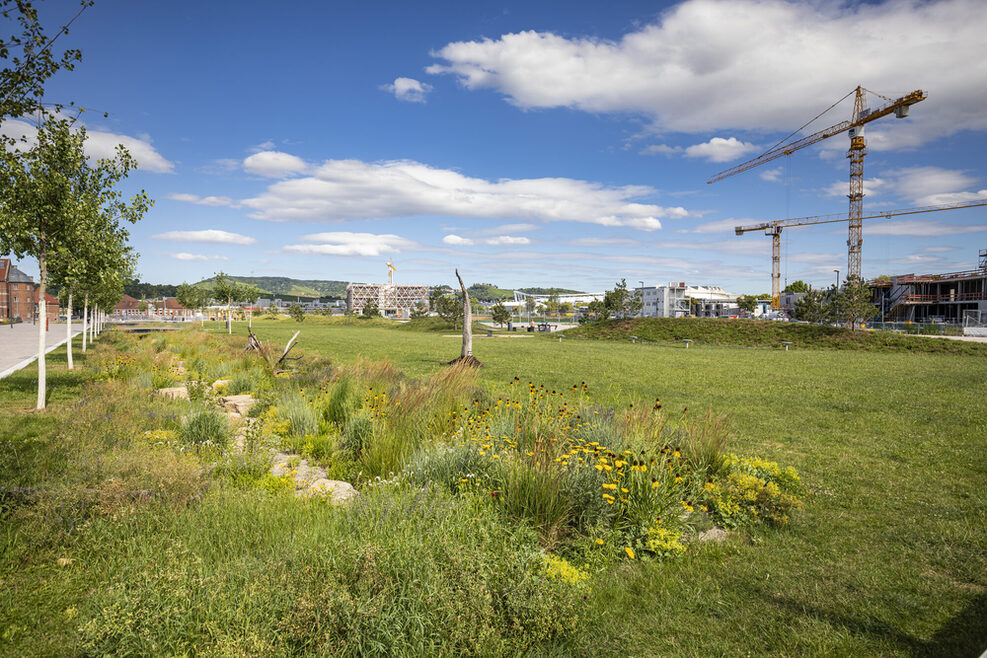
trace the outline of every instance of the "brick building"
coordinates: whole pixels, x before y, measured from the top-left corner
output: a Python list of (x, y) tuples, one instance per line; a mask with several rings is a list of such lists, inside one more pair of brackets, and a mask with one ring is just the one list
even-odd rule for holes
[[(38, 295), (38, 287), (30, 276), (21, 271), (11, 263), (10, 259), (0, 257), (0, 320), (11, 320), (19, 318), (25, 322), (34, 322)], [(59, 303), (51, 295), (46, 293), (47, 313), (50, 322), (56, 321), (59, 313)]]

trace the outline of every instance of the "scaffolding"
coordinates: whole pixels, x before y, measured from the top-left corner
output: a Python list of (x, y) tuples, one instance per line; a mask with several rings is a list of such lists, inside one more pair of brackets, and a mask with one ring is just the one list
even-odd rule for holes
[(347, 308), (350, 313), (361, 314), (368, 303), (375, 302), (381, 314), (387, 317), (410, 317), (411, 310), (420, 303), (428, 310), (431, 287), (427, 286), (404, 286), (389, 284), (364, 284), (352, 283), (347, 286)]

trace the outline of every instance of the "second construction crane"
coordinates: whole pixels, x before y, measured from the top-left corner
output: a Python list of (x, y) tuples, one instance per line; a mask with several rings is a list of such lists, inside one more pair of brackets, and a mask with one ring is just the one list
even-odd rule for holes
[(882, 96), (886, 103), (871, 111), (867, 106), (864, 87), (859, 86), (828, 109), (830, 109), (855, 93), (853, 113), (849, 119), (830, 127), (793, 141), (789, 141), (800, 129), (766, 152), (748, 161), (726, 170), (710, 178), (706, 183), (712, 183), (756, 167), (841, 133), (849, 131), (850, 145), (847, 156), (850, 161), (848, 236), (848, 277), (861, 278), (862, 221), (863, 217), (863, 165), (866, 148), (864, 129), (866, 124), (893, 113), (898, 118), (908, 117), (910, 106), (928, 98), (926, 92), (919, 89), (897, 99), (889, 99)]

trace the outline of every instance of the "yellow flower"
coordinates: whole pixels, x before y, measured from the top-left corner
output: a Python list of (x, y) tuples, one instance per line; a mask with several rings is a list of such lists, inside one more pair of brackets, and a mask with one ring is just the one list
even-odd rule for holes
[(621, 488), (621, 492), (624, 493), (629, 493), (629, 490), (625, 488)]
[(611, 490), (615, 490), (617, 487), (617, 485), (613, 483), (605, 483), (601, 486), (605, 489)]
[(631, 547), (625, 547), (625, 552), (631, 560), (637, 559), (635, 557), (635, 553)]
[(597, 545), (603, 545), (604, 543), (605, 542), (601, 539), (597, 539), (595, 540)]

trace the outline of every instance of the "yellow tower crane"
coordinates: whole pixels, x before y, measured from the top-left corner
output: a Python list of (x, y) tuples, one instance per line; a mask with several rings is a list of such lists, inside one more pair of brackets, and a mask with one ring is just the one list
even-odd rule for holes
[(893, 113), (898, 118), (908, 117), (910, 106), (927, 99), (927, 93), (919, 89), (895, 100), (880, 96), (887, 102), (874, 110), (868, 109), (864, 92), (869, 91), (859, 86), (828, 108), (827, 112), (851, 95), (855, 94), (854, 108), (850, 119), (794, 141), (788, 141), (808, 125), (804, 126), (761, 155), (717, 174), (706, 182), (712, 183), (756, 167), (841, 133), (849, 131), (850, 146), (846, 157), (850, 160), (849, 215), (844, 221), (849, 223), (848, 250), (848, 278), (861, 278), (862, 221), (863, 217), (863, 163), (866, 152), (866, 144), (864, 136), (864, 126), (868, 123)]
[[(780, 248), (781, 244), (780, 237), (783, 229), (791, 227), (852, 221), (851, 217), (838, 214), (831, 214), (769, 221), (751, 225), (734, 227), (737, 236), (748, 232), (764, 230), (765, 235), (772, 237), (772, 306), (774, 310), (780, 310)], [(856, 217), (857, 221), (880, 218), (889, 219), (896, 216), (925, 213), (983, 206), (987, 206), (987, 200), (975, 201), (883, 211), (870, 215)]]

